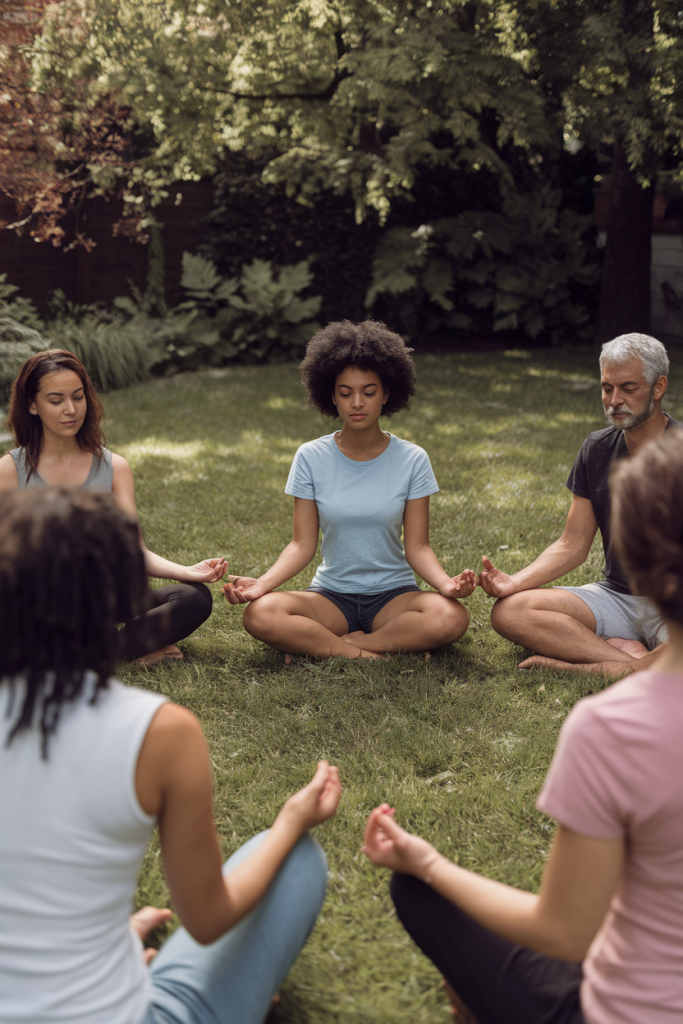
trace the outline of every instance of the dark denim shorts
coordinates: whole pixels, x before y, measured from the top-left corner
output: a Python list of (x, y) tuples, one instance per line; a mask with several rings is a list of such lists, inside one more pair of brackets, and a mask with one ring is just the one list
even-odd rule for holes
[(381, 609), (394, 598), (405, 593), (420, 591), (416, 585), (407, 585), (374, 594), (348, 593), (340, 593), (316, 586), (307, 587), (308, 591), (321, 594), (335, 604), (347, 619), (348, 627), (348, 632), (362, 631), (368, 634), (371, 630), (372, 622)]

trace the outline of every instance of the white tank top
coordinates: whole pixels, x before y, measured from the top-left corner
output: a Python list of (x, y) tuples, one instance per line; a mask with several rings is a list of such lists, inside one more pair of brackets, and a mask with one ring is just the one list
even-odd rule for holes
[(141, 1024), (151, 999), (148, 972), (142, 963), (141, 942), (128, 927), (137, 876), (154, 821), (140, 808), (135, 789), (135, 771), (140, 747), (154, 714), (166, 698), (111, 680), (92, 706), (89, 701), (95, 676), (89, 676), (85, 694), (74, 704), (64, 704), (56, 734), (50, 739), (47, 761), (41, 758), (39, 728), (18, 733), (8, 748), (5, 739), (19, 706), (24, 681), (18, 681), (12, 717), (7, 718), (12, 685), (5, 679), (0, 685), (0, 982), (0, 1021), (4, 1024)]

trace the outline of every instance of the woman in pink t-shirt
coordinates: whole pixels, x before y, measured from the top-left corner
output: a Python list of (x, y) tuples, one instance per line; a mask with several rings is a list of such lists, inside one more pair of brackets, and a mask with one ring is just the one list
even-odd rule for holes
[(476, 1019), (480, 1024), (669, 1024), (683, 1021), (683, 574), (683, 435), (677, 432), (657, 439), (635, 456), (621, 461), (612, 477), (614, 539), (634, 592), (654, 600), (668, 623), (671, 640), (662, 649), (654, 670), (640, 672), (577, 704), (563, 725), (555, 755), (537, 805), (560, 823), (538, 895), (521, 891), (457, 867), (425, 841), (404, 831), (394, 822), (392, 809), (385, 803), (370, 813), (363, 850), (374, 863), (394, 870), (391, 891), (401, 922), (444, 975), (462, 1024)]

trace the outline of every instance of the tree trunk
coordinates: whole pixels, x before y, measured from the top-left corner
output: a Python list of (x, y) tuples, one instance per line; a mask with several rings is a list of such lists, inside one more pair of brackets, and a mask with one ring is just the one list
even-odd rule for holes
[[(651, 333), (651, 243), (654, 188), (641, 186), (629, 166), (621, 129), (616, 127), (611, 190), (596, 342), (603, 343), (620, 334), (634, 332)], [(621, 0), (620, 28), (631, 45), (627, 54), (628, 76), (628, 90), (634, 102), (640, 98), (634, 109), (644, 102), (647, 110), (651, 73), (648, 50), (653, 38), (654, 20), (652, 0)], [(656, 172), (651, 152), (645, 162), (651, 182)]]
[(620, 334), (634, 332), (651, 333), (651, 306), (650, 289), (651, 267), (651, 245), (654, 187), (641, 187), (628, 165), (621, 141), (618, 137), (615, 146), (603, 268), (596, 342), (602, 344)]

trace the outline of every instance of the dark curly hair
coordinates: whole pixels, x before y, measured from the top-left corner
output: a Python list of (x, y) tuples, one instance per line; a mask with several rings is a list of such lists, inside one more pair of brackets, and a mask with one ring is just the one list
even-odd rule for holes
[(39, 417), (30, 414), (29, 405), (35, 398), (43, 378), (49, 374), (67, 371), (72, 371), (80, 378), (86, 401), (86, 413), (84, 421), (76, 436), (77, 443), (81, 449), (101, 458), (105, 439), (101, 426), (104, 409), (93, 384), (82, 362), (72, 353), (65, 350), (55, 349), (35, 354), (26, 361), (12, 384), (7, 424), (15, 438), (17, 445), (25, 449), (26, 461), (29, 468), (28, 479), (36, 471), (43, 444), (43, 427)]
[(302, 381), (308, 393), (308, 402), (324, 415), (335, 418), (339, 415), (332, 400), (337, 376), (347, 367), (354, 366), (363, 371), (374, 371), (380, 378), (384, 389), (389, 396), (382, 413), (388, 415), (408, 407), (410, 398), (415, 392), (415, 367), (410, 353), (414, 350), (407, 347), (401, 337), (379, 322), (370, 320), (356, 324), (345, 320), (331, 323), (316, 333), (307, 345), (305, 357), (300, 365)]
[(107, 682), (107, 664), (119, 657), (118, 624), (142, 613), (148, 606), (147, 578), (136, 519), (119, 509), (110, 493), (63, 487), (19, 489), (0, 493), (0, 687), (14, 686), (9, 715), (19, 693), (19, 706), (7, 738), (8, 744), (20, 731), (31, 728), (37, 716), (42, 735), (42, 752), (46, 757), (48, 738), (55, 732), (63, 704), (75, 700), (83, 692), (87, 671), (95, 672), (97, 679), (92, 700)]
[(612, 536), (619, 559), (629, 579), (633, 592), (651, 599), (665, 617), (683, 627), (683, 430), (670, 427), (661, 435), (647, 444), (633, 456), (616, 462), (610, 477), (610, 488), (612, 495)]

